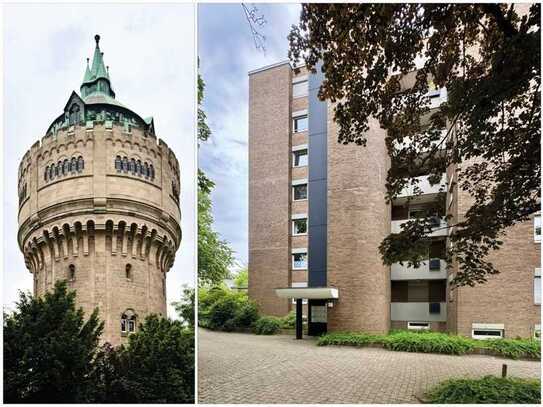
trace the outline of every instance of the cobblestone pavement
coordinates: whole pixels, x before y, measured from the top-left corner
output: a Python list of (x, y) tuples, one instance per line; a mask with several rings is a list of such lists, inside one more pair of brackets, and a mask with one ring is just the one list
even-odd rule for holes
[(437, 383), (448, 378), (466, 376), (476, 377), (488, 374), (500, 375), (502, 363), (508, 363), (508, 376), (527, 377), (540, 377), (540, 361), (519, 361), (479, 355), (458, 356), (388, 351), (376, 348), (330, 347), (317, 347), (313, 339), (296, 340), (291, 336), (258, 336), (250, 334), (214, 332), (199, 328), (198, 335), (198, 387), (200, 403), (253, 403), (418, 403), (416, 397)]

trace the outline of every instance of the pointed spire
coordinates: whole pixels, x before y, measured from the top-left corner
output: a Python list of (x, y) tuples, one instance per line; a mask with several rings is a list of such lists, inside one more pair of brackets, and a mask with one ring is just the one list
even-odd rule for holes
[(87, 58), (86, 61), (87, 61), (86, 68), (84, 76), (83, 83), (90, 82), (92, 79), (92, 75), (89, 68), (89, 58)]
[(91, 70), (92, 76), (93, 74), (93, 79), (97, 79), (101, 77), (107, 78), (107, 74), (104, 63), (103, 58), (103, 52), (101, 52), (99, 45), (100, 37), (99, 35), (95, 35), (96, 46), (95, 49), (92, 66)]

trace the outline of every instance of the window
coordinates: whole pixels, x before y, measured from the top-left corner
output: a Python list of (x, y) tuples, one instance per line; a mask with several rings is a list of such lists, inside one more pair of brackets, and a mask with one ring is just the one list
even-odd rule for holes
[(535, 269), (534, 278), (534, 304), (540, 305), (541, 303), (541, 271), (540, 267)]
[(309, 95), (308, 94), (308, 81), (306, 80), (303, 80), (293, 83), (293, 98), (301, 97)]
[(408, 330), (429, 330), (430, 328), (430, 323), (426, 322), (408, 322), (407, 325)]
[(129, 264), (127, 264), (125, 268), (125, 275), (126, 279), (131, 281), (132, 279), (132, 266)]
[(294, 167), (298, 167), (307, 166), (308, 164), (308, 152), (307, 148), (302, 150), (294, 151), (293, 154), (293, 165)]
[(292, 253), (292, 268), (296, 270), (303, 270), (307, 269), (307, 252), (305, 248), (304, 251), (296, 252)]
[(429, 270), (432, 271), (440, 271), (441, 269), (441, 263), (439, 258), (434, 258), (429, 260)]
[(503, 330), (499, 329), (473, 329), (472, 332), (472, 338), (477, 339), (494, 339), (503, 338)]
[(135, 171), (135, 159), (131, 159), (129, 163), (129, 173), (130, 171), (133, 175)]
[(122, 165), (122, 169), (124, 173), (128, 172), (128, 161), (127, 157), (123, 157)]
[(150, 164), (149, 169), (149, 178), (150, 176), (151, 180), (154, 180), (155, 176), (155, 173), (154, 168), (152, 164)]
[(307, 234), (307, 218), (302, 218), (298, 219), (294, 219), (292, 222), (292, 234), (295, 235), (303, 235)]
[(77, 160), (77, 172), (82, 172), (84, 168), (84, 161), (82, 156), (79, 156)]
[(128, 334), (132, 333), (136, 331), (136, 316), (133, 310), (129, 309), (124, 312), (121, 316), (121, 333), (125, 335)]
[(71, 162), (71, 173), (75, 173), (77, 169), (77, 161), (75, 157), (72, 157)]
[(307, 199), (307, 184), (301, 184), (297, 185), (293, 185), (293, 200), (303, 200)]
[(307, 131), (308, 129), (308, 118), (307, 114), (302, 116), (294, 117), (293, 120), (293, 130), (295, 133), (300, 132)]
[(75, 267), (72, 263), (70, 266), (69, 264), (69, 281), (75, 281)]
[(540, 242), (541, 240), (541, 217), (540, 215), (536, 215), (534, 218), (534, 241), (536, 242)]
[(136, 162), (135, 172), (136, 170), (136, 175), (141, 176), (142, 174), (142, 169), (141, 162), (142, 161), (138, 160)]
[(48, 180), (49, 170), (49, 166), (47, 166), (45, 167), (44, 176), (44, 180), (46, 181)]
[(114, 163), (114, 166), (117, 171), (117, 172), (121, 172), (122, 168), (122, 163), (121, 158), (120, 156), (116, 156)]
[(69, 160), (67, 159), (65, 159), (63, 163), (63, 174), (67, 175), (69, 172)]
[(144, 165), (144, 174), (146, 179), (149, 178), (149, 167), (147, 162), (145, 162)]

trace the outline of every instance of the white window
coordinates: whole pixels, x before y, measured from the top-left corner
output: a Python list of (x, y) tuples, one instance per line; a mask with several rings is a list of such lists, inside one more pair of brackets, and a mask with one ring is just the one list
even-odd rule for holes
[(426, 322), (408, 322), (407, 326), (408, 328), (408, 330), (429, 330), (430, 328), (430, 323)]
[(293, 249), (292, 252), (292, 269), (295, 270), (306, 270), (307, 268), (307, 249), (303, 248), (304, 249)]
[(302, 184), (293, 185), (293, 200), (297, 201), (300, 200), (306, 200), (307, 198), (307, 184), (306, 183)]
[(293, 219), (292, 222), (292, 233), (294, 236), (301, 235), (306, 235), (307, 233), (307, 218), (300, 218), (298, 219)]
[(307, 79), (302, 79), (293, 83), (293, 87), (292, 90), (293, 94), (293, 98), (308, 96), (308, 83)]
[(486, 323), (472, 323), (472, 338), (477, 339), (500, 339), (504, 337), (504, 324)]
[(293, 151), (293, 167), (298, 167), (307, 166), (308, 164), (308, 151), (307, 149), (303, 149), (301, 150)]
[(534, 304), (540, 305), (541, 303), (541, 271), (540, 267), (535, 269), (534, 278)]
[(534, 241), (536, 242), (540, 242), (541, 240), (541, 217), (540, 215), (536, 215), (534, 218)]
[(308, 129), (308, 116), (306, 115), (299, 115), (301, 116), (294, 117), (293, 120), (293, 132), (298, 133), (296, 132), (301, 132), (309, 130)]

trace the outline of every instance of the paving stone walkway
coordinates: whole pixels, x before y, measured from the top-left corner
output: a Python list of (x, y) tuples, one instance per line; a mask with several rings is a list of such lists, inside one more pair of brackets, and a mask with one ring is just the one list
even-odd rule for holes
[(476, 355), (457, 356), (389, 351), (377, 348), (317, 347), (313, 339), (296, 340), (291, 336), (258, 336), (250, 334), (216, 332), (198, 329), (198, 397), (200, 403), (250, 404), (272, 403), (418, 403), (416, 397), (440, 381), (453, 377), (476, 377), (488, 374), (500, 375), (502, 363), (508, 363), (508, 376), (536, 378), (540, 376), (540, 361), (518, 361), (488, 356)]

